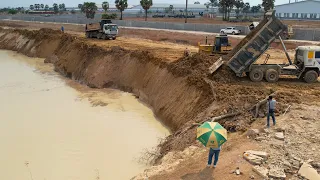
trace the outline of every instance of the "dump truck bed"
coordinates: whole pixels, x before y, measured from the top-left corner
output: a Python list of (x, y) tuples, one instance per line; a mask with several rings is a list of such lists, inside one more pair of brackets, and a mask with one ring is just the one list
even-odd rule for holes
[(254, 29), (230, 52), (226, 58), (229, 58), (227, 65), (235, 72), (237, 76), (242, 76), (244, 72), (248, 72), (250, 65), (257, 61), (262, 54), (268, 49), (270, 45), (281, 33), (281, 32), (285, 30), (285, 25), (278, 19), (274, 16), (275, 11), (271, 11), (266, 14), (264, 19), (260, 22), (258, 26)]
[(93, 23), (91, 24), (86, 24), (86, 31), (98, 31), (102, 28), (100, 28), (100, 23)]
[(112, 21), (108, 19), (103, 19), (98, 23), (94, 23), (86, 24), (86, 31), (98, 31), (103, 29), (103, 25), (106, 24), (112, 24)]

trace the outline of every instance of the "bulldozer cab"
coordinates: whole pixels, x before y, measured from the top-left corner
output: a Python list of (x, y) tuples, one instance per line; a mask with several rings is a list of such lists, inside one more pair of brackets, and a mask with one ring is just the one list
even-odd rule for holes
[(198, 44), (199, 49), (199, 53), (203, 53), (212, 54), (223, 54), (228, 53), (224, 51), (231, 51), (232, 49), (230, 42), (229, 44), (228, 36), (223, 34), (216, 36), (212, 45), (211, 44), (207, 44), (207, 38), (206, 40), (206, 44), (200, 44), (200, 41)]
[(220, 52), (229, 51), (231, 50), (231, 46), (229, 42), (228, 37), (227, 35), (218, 35), (215, 37), (214, 48), (214, 52)]

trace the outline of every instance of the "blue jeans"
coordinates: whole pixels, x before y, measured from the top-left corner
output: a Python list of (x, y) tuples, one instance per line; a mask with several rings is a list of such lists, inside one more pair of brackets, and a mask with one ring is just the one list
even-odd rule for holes
[(273, 121), (273, 125), (277, 124), (276, 123), (275, 117), (274, 110), (270, 110), (267, 116), (267, 127), (270, 127), (270, 122), (269, 124), (270, 118), (271, 115)]
[(211, 148), (210, 148), (208, 160), (208, 165), (211, 165), (212, 163), (212, 159), (214, 154), (214, 165), (217, 165), (218, 160), (219, 156), (220, 150), (214, 150)]

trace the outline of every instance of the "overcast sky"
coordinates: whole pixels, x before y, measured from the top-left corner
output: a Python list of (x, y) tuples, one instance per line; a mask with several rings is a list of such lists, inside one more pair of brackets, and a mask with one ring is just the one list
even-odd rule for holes
[[(57, 4), (61, 3), (65, 3), (66, 7), (76, 7), (79, 3), (83, 3), (83, 1), (75, 0), (0, 0), (0, 7), (19, 7), (17, 6), (29, 7), (30, 4), (37, 4), (35, 3), (43, 4), (47, 4), (51, 7), (53, 3), (57, 3)], [(185, 0), (153, 0), (153, 4), (160, 3), (180, 4), (185, 4)], [(252, 5), (262, 4), (261, 3), (262, 0), (244, 0), (244, 2), (248, 2)], [(139, 4), (140, 0), (128, 0), (128, 4), (131, 5), (135, 5)], [(277, 4), (281, 4), (288, 3), (288, 0), (276, 0), (275, 2), (276, 6)], [(95, 2), (99, 4), (104, 0), (89, 0), (87, 1)], [(209, 0), (199, 0), (201, 4), (203, 4)], [(189, 4), (190, 4), (196, 1), (197, 0), (189, 0)], [(111, 4), (113, 4), (114, 0), (107, 1)]]

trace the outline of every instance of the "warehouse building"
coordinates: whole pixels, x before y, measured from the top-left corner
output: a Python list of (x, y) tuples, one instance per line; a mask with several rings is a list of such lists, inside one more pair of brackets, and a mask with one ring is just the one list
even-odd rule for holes
[(275, 6), (276, 14), (276, 16), (282, 19), (307, 19), (320, 20), (320, 0), (305, 0), (307, 1), (303, 1), (297, 2), (284, 4)]

